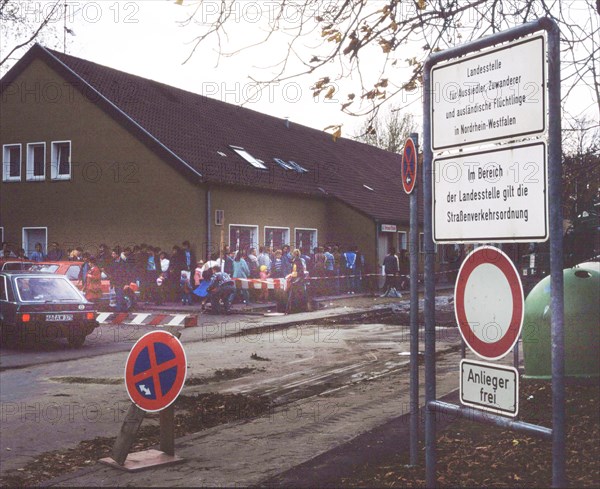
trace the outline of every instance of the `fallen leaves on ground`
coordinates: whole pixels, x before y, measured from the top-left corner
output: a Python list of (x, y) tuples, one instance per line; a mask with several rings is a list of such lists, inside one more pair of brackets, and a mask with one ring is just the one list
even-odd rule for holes
[[(251, 419), (270, 412), (271, 406), (270, 400), (265, 397), (236, 394), (224, 394), (208, 393), (191, 396), (180, 395), (175, 403), (175, 436), (179, 437), (226, 423)], [(110, 457), (116, 437), (98, 437), (91, 440), (82, 441), (75, 448), (44, 453), (25, 466), (8, 473), (0, 479), (0, 487), (29, 487), (38, 483), (93, 464), (101, 458)], [(159, 444), (159, 427), (156, 421), (158, 415), (147, 415), (144, 423), (141, 427), (130, 452), (141, 451)], [(115, 428), (116, 433), (121, 425)]]
[[(552, 442), (513, 431), (460, 419), (438, 434), (437, 443), (437, 478), (439, 487), (550, 487), (552, 482)], [(566, 388), (566, 429), (567, 477), (571, 487), (600, 487), (600, 388), (594, 380), (590, 383), (569, 383)], [(420, 464), (415, 467), (409, 467), (408, 453), (381, 460), (376, 466), (370, 465), (356, 466), (353, 471), (331, 484), (337, 487), (425, 487), (424, 450), (421, 445), (419, 456)], [(548, 427), (552, 427), (552, 391), (550, 382), (522, 379), (520, 389), (519, 420)]]

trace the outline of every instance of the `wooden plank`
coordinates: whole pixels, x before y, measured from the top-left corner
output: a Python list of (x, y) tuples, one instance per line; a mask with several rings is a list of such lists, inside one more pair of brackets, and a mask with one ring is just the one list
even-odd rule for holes
[(146, 413), (133, 403), (131, 403), (124, 420), (114, 446), (113, 445), (112, 457), (119, 465), (123, 465), (135, 440), (137, 433)]
[(173, 456), (175, 452), (175, 435), (174, 412), (174, 407), (172, 403), (171, 405), (161, 411), (160, 412), (160, 450), (166, 454)]

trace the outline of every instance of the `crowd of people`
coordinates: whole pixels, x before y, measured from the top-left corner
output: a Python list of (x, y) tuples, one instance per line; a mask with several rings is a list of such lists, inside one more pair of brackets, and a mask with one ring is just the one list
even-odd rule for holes
[[(15, 255), (7, 243), (3, 243), (0, 257), (13, 257), (35, 261), (56, 261), (67, 260), (83, 262), (79, 279), (88, 300), (98, 300), (102, 295), (100, 284), (102, 271), (108, 277), (114, 290), (117, 311), (128, 309), (127, 292), (130, 287), (139, 288), (139, 300), (160, 305), (166, 302), (180, 302), (184, 305), (199, 304), (204, 308), (208, 302), (212, 312), (228, 312), (232, 302), (264, 302), (281, 299), (277, 291), (265, 287), (258, 290), (236, 287), (236, 280), (256, 280), (285, 279), (285, 311), (292, 312), (306, 309), (309, 297), (324, 295), (352, 294), (374, 289), (368, 279), (364, 256), (355, 245), (342, 250), (338, 245), (318, 246), (309, 255), (287, 245), (273, 250), (270, 246), (250, 247), (234, 251), (227, 245), (219, 252), (212, 254), (207, 261), (197, 258), (188, 240), (167, 250), (145, 244), (111, 249), (105, 244), (101, 244), (94, 255), (78, 247), (64, 252), (56, 241), (51, 243), (47, 254), (43, 253), (41, 244), (37, 244), (29, 259), (21, 248)], [(398, 259), (391, 260), (388, 254), (386, 274), (397, 275), (400, 267), (394, 267)], [(385, 287), (393, 283), (388, 280)]]

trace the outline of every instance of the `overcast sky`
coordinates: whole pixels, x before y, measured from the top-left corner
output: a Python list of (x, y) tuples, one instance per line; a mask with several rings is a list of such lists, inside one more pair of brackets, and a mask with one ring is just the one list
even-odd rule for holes
[[(188, 62), (184, 64), (192, 49), (194, 37), (201, 31), (196, 25), (181, 26), (195, 7), (195, 0), (183, 0), (183, 6), (177, 5), (175, 0), (109, 0), (87, 1), (67, 0), (67, 27), (75, 33), (66, 37), (66, 52), (95, 62), (234, 104), (243, 104), (247, 107), (282, 118), (289, 117), (291, 121), (321, 129), (329, 125), (343, 123), (343, 136), (353, 136), (363, 121), (341, 113), (339, 99), (313, 98), (310, 86), (321, 74), (298, 78), (273, 86), (258, 94), (252, 88), (248, 75), (268, 77), (270, 65), (282, 58), (286, 46), (281, 37), (275, 43), (231, 57), (218, 57), (216, 39), (201, 46)], [(258, 40), (264, 33), (264, 23), (271, 12), (264, 4), (274, 7), (278, 3), (265, 0), (242, 0), (229, 30), (228, 46), (243, 46)], [(594, 105), (591, 95), (582, 90), (571, 95), (569, 112), (574, 115)], [(63, 50), (63, 20), (54, 24), (54, 37), (48, 36), (41, 42), (58, 50)], [(214, 21), (220, 0), (209, 0), (196, 18), (207, 23)], [(394, 102), (401, 102), (420, 119), (422, 110), (419, 93)], [(37, 10), (49, 1), (17, 1), (13, 3), (22, 9), (29, 8), (27, 18), (33, 18)], [(354, 72), (354, 79), (344, 80), (340, 97), (345, 97), (351, 91), (349, 85), (358, 83)], [(391, 76), (397, 84), (406, 79), (401, 69), (395, 68)], [(414, 54), (404, 48), (396, 54), (401, 64)], [(372, 53), (361, 52), (363, 63)], [(294, 10), (288, 12), (289, 20), (294, 21)], [(262, 2), (262, 13), (258, 14), (258, 2)], [(369, 76), (369, 70), (364, 70), (363, 76)]]
[[(243, 104), (252, 109), (320, 129), (332, 124), (343, 123), (344, 136), (352, 135), (361, 122), (355, 117), (344, 116), (340, 110), (340, 101), (312, 97), (310, 86), (317, 76), (306, 77), (290, 80), (257, 93), (253, 88), (248, 75), (267, 75), (272, 62), (281, 58), (281, 45), (274, 45), (231, 57), (218, 57), (216, 42), (206, 43), (184, 64), (193, 47), (192, 41), (199, 31), (194, 25), (181, 26), (193, 7), (191, 0), (184, 1), (183, 7), (175, 4), (174, 0), (146, 0), (133, 2), (104, 0), (95, 2), (80, 3), (77, 7), (78, 14), (69, 26), (76, 35), (67, 37), (67, 53), (105, 65), (234, 104)], [(252, 35), (262, 35), (259, 21), (252, 21), (256, 11), (249, 7), (255, 2), (249, 0), (239, 14), (230, 32), (229, 41), (240, 46), (252, 39)], [(209, 21), (215, 18), (209, 9), (197, 17)]]

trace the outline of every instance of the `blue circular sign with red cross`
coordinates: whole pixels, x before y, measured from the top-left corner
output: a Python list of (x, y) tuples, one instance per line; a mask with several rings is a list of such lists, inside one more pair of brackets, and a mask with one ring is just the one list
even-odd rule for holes
[(417, 177), (417, 156), (414, 142), (412, 138), (408, 138), (405, 143), (403, 152), (401, 170), (402, 182), (404, 190), (409, 195), (413, 190), (415, 186)]
[(143, 410), (149, 412), (155, 412), (164, 409), (174, 402), (180, 393), (185, 381), (187, 369), (187, 364), (185, 352), (181, 343), (176, 337), (166, 331), (153, 331), (142, 336), (133, 347), (128, 356), (125, 368), (125, 381), (128, 394), (133, 403)]

